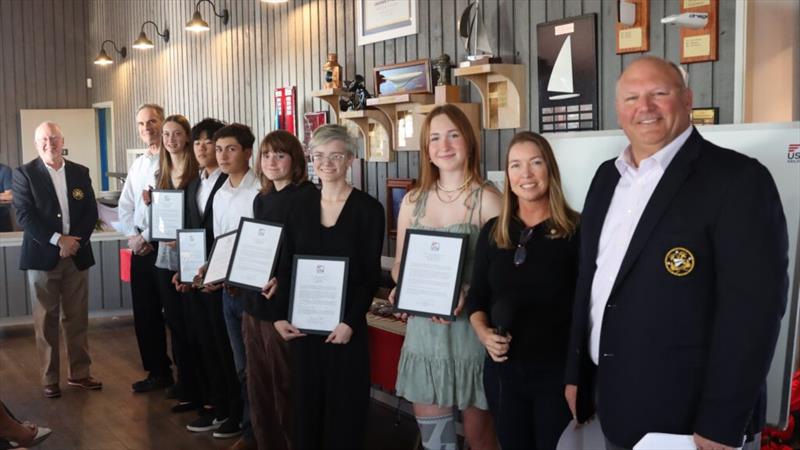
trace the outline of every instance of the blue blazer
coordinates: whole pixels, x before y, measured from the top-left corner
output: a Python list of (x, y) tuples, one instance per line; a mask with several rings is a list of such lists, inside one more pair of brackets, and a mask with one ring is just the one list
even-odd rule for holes
[[(13, 203), (16, 210), (17, 221), (24, 231), (19, 267), (23, 270), (53, 270), (59, 261), (59, 248), (49, 242), (54, 232), (62, 233), (61, 210), (53, 183), (45, 165), (41, 158), (37, 158), (13, 171)], [(72, 257), (78, 270), (84, 270), (95, 264), (90, 239), (98, 218), (97, 206), (88, 168), (79, 164), (65, 160), (65, 172), (70, 222), (70, 235), (80, 237), (80, 250)]]
[[(602, 163), (591, 184), (582, 214), (580, 263), (565, 382), (578, 385), (578, 419), (585, 422), (595, 411), (593, 386), (598, 390), (597, 411), (607, 438), (617, 445), (631, 448), (648, 432), (697, 434), (733, 447), (741, 446), (745, 432), (763, 427), (766, 388), (765, 383), (786, 304), (788, 284), (788, 240), (786, 223), (777, 188), (768, 170), (756, 160), (708, 142), (695, 129), (669, 165), (640, 218), (609, 297), (602, 324), (599, 367), (592, 364), (588, 354), (589, 304), (602, 226), (620, 175), (612, 160)], [(692, 270), (679, 276), (667, 269), (672, 249), (686, 248), (695, 258)]]

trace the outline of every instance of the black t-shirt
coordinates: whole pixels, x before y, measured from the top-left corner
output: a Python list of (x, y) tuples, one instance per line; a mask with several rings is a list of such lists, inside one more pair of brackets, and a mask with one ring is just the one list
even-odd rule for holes
[(514, 256), (524, 225), (518, 220), (513, 220), (509, 230), (514, 249), (499, 249), (491, 238), (491, 232), (497, 218), (487, 222), (482, 229), (477, 242), (473, 273), (465, 307), (467, 317), (477, 311), (485, 312), (493, 326), (497, 324), (492, 319), (492, 308), (497, 302), (506, 301), (513, 312), (509, 333), (513, 336), (508, 356), (521, 361), (562, 363), (566, 358), (571, 322), (574, 293), (578, 267), (578, 245), (577, 232), (570, 237), (550, 239), (551, 227), (548, 220), (533, 227), (533, 234), (525, 246), (527, 253), (525, 261), (519, 266), (514, 266)]
[[(298, 185), (291, 184), (278, 191), (273, 191), (269, 193), (260, 193), (254, 198), (253, 209), (255, 219), (286, 225), (291, 206), (298, 196), (308, 190), (318, 190), (311, 182), (304, 182)], [(272, 321), (276, 320), (276, 302), (272, 299), (267, 299), (258, 292), (244, 289), (242, 296), (245, 310), (250, 315), (259, 319)], [(286, 237), (286, 230), (284, 229), (284, 240)], [(281, 263), (279, 256), (276, 263)]]

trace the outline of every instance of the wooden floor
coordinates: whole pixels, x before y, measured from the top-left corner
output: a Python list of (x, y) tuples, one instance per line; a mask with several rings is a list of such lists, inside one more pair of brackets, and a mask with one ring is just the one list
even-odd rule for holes
[[(173, 414), (169, 410), (175, 401), (165, 399), (164, 391), (142, 394), (133, 394), (130, 389), (131, 383), (143, 377), (131, 317), (92, 320), (89, 333), (91, 354), (93, 359), (92, 374), (104, 383), (104, 390), (91, 392), (68, 387), (66, 383), (66, 358), (62, 347), (62, 398), (48, 399), (43, 397), (32, 325), (0, 328), (0, 397), (18, 418), (53, 428), (53, 435), (39, 448), (64, 450), (183, 449), (189, 450), (222, 449), (232, 444), (233, 440), (216, 440), (208, 433), (195, 434), (185, 430), (185, 425), (196, 417), (196, 413)], [(370, 413), (370, 430), (367, 437), (367, 448), (413, 450), (417, 432), (413, 418), (400, 414), (398, 423), (394, 411), (373, 400)]]

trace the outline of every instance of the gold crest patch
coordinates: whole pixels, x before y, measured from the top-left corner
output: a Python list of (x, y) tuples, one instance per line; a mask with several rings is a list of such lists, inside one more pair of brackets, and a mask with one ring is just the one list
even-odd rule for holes
[(81, 189), (77, 188), (74, 188), (71, 193), (73, 198), (76, 200), (82, 200), (84, 197), (84, 193)]
[(666, 270), (671, 274), (675, 276), (684, 276), (689, 274), (694, 269), (695, 263), (694, 255), (687, 249), (683, 247), (675, 247), (668, 251), (665, 257), (664, 262)]

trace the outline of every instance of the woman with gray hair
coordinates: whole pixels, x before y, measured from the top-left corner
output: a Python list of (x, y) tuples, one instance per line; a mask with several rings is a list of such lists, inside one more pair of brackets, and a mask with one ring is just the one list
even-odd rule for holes
[[(356, 149), (355, 142), (343, 126), (326, 124), (315, 132), (310, 143), (314, 169), (322, 183), (322, 191), (310, 190), (296, 196), (284, 228), (285, 235), (278, 272), (277, 302), (281, 305), (282, 319), (273, 324), (283, 339), (289, 342), (292, 357), (293, 445), (294, 449), (340, 448), (363, 448), (369, 401), (369, 361), (366, 314), (379, 283), (381, 271), (380, 262), (384, 231), (384, 214), (382, 206), (376, 199), (354, 188), (344, 180)], [(294, 255), (313, 255), (317, 257), (347, 257), (348, 261), (343, 320), (327, 335), (306, 335), (286, 320), (291, 292), (293, 259)]]

